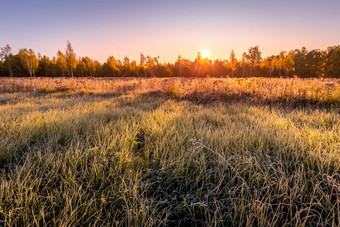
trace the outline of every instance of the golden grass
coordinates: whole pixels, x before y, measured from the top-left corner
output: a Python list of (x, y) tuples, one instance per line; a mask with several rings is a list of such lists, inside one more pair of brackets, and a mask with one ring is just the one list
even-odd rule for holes
[(308, 104), (338, 105), (340, 101), (340, 79), (334, 79), (323, 80), (317, 79), (306, 79), (292, 78), (288, 79), (272, 78), (249, 78), (245, 79), (235, 78), (214, 79), (206, 78), (189, 79), (185, 78), (126, 78), (122, 79), (114, 78), (31, 78), (4, 78), (0, 80), (0, 93), (30, 92), (37, 93), (49, 93), (78, 94), (87, 95), (91, 94), (104, 95), (112, 95), (154, 93), (160, 95), (165, 94), (171, 97), (181, 99), (187, 99), (198, 102), (209, 102), (218, 100), (222, 101), (245, 100), (258, 103), (278, 103), (291, 104), (296, 106)]
[(31, 79), (7, 79), (1, 79), (0, 110), (0, 225), (11, 226), (47, 225), (68, 226), (101, 225), (134, 226), (258, 226), (309, 225), (338, 226), (340, 219), (340, 126), (338, 106), (339, 84), (337, 80), (330, 81), (289, 79), (125, 79)]

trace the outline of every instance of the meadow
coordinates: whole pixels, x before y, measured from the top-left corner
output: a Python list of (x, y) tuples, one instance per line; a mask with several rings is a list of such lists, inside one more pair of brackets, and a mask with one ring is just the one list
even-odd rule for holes
[(32, 226), (36, 225), (73, 226), (225, 226), (338, 226), (340, 222), (340, 79), (260, 78), (78, 78), (0, 78), (0, 226)]

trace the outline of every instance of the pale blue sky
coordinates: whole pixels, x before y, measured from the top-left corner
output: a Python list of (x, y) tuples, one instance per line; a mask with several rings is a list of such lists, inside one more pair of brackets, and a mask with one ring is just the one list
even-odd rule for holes
[(104, 62), (110, 54), (122, 59), (126, 55), (133, 59), (138, 59), (140, 52), (153, 56), (160, 56), (162, 61), (174, 61), (180, 53), (184, 58), (194, 59), (197, 52), (207, 48), (210, 52), (212, 59), (229, 57), (230, 50), (234, 49), (238, 57), (252, 45), (259, 45), (264, 56), (276, 54), (281, 50), (289, 50), (305, 46), (309, 49), (325, 49), (328, 45), (340, 45), (340, 0), (288, 0), (276, 1), (272, 0), (210, 1), (160, 0), (146, 1), (111, 1), (99, 0), (95, 1), (79, 0), (58, 1), (40, 0), (2, 0), (0, 10), (2, 21), (0, 25), (1, 32), (0, 39), (0, 47), (10, 43), (15, 53), (19, 48), (31, 48), (37, 52), (50, 56), (54, 56), (58, 49), (64, 50), (67, 40), (71, 41), (77, 54), (81, 56), (88, 56)]

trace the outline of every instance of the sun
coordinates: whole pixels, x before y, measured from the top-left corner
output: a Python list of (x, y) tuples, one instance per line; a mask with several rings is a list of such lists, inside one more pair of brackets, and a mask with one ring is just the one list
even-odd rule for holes
[(204, 50), (202, 50), (201, 54), (202, 58), (208, 58), (210, 56), (210, 52), (206, 49)]

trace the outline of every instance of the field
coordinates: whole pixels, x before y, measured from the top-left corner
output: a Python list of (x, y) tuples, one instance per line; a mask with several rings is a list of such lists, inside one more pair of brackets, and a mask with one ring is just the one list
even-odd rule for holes
[(56, 226), (108, 225), (121, 226), (313, 226), (339, 226), (340, 220), (340, 121), (339, 114), (340, 80), (257, 78), (238, 79), (234, 78), (215, 79), (155, 78), (126, 79), (90, 78), (0, 78), (0, 225), (9, 226), (51, 225)]

